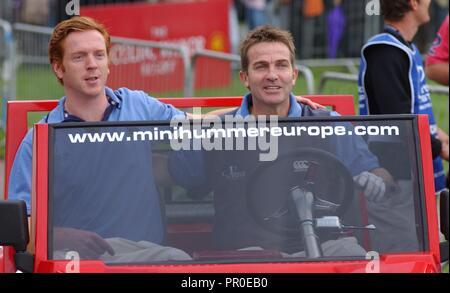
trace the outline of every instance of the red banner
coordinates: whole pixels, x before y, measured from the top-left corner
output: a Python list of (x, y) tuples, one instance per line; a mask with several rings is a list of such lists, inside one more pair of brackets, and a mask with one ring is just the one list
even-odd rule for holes
[[(112, 36), (158, 41), (170, 44), (180, 45), (187, 45), (191, 50), (200, 49), (208, 49), (223, 52), (230, 52), (229, 34), (229, 0), (211, 0), (183, 3), (149, 4), (104, 5), (92, 7), (81, 7), (81, 15), (93, 17), (105, 25)], [(134, 89), (141, 89), (151, 93), (160, 92), (179, 91), (183, 89), (184, 73), (183, 64), (179, 55), (175, 51), (163, 50), (145, 47), (119, 44), (113, 44), (111, 51), (111, 70), (108, 85), (114, 88), (124, 86)], [(230, 71), (231, 67), (229, 63), (208, 59), (199, 59), (196, 69), (196, 89), (221, 87), (229, 85), (231, 77)]]

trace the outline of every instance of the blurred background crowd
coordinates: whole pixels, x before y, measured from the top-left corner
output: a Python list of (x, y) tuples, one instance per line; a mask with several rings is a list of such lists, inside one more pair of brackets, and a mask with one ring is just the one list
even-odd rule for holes
[[(231, 30), (232, 33), (239, 35), (230, 35), (231, 40), (236, 39), (245, 34), (246, 30), (262, 24), (269, 23), (291, 31), (295, 39), (299, 59), (347, 57), (357, 57), (361, 47), (365, 40), (379, 31), (382, 26), (382, 22), (379, 16), (366, 14), (366, 5), (371, 1), (351, 0), (232, 0), (231, 24), (237, 24), (241, 30)], [(50, 0), (1, 0), (0, 5), (0, 17), (12, 23), (19, 22), (52, 27), (60, 21), (68, 17), (64, 9), (68, 1)], [(422, 28), (417, 36), (416, 42), (422, 52), (426, 52), (448, 11), (449, 0), (432, 0), (430, 11), (431, 17), (431, 22)], [(203, 1), (201, 0), (79, 0), (80, 6), (91, 6), (109, 4), (146, 2), (151, 3), (187, 2)]]

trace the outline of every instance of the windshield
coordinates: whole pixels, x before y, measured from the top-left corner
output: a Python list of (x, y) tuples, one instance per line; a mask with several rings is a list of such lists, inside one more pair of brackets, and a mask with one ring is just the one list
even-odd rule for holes
[(50, 126), (49, 177), (49, 259), (66, 259), (69, 252), (78, 254), (81, 259), (99, 259), (107, 263), (213, 263), (295, 261), (318, 259), (365, 259), (368, 252), (387, 253), (425, 251), (426, 247), (423, 195), (415, 117), (388, 120), (334, 117), (318, 119), (265, 119), (184, 121), (110, 124), (65, 123)]

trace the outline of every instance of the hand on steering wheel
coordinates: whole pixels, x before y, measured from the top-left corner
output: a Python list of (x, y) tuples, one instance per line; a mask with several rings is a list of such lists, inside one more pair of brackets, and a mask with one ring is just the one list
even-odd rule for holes
[(385, 198), (386, 189), (386, 185), (381, 177), (367, 171), (364, 171), (358, 175), (353, 178), (356, 185), (363, 189), (364, 194), (368, 200), (372, 202), (377, 203), (381, 201)]

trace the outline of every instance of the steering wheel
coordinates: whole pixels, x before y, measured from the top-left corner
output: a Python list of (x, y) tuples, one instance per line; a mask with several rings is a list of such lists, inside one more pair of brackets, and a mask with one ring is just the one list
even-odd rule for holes
[(311, 192), (315, 196), (312, 208), (314, 217), (328, 215), (343, 216), (352, 203), (354, 195), (352, 176), (343, 163), (332, 154), (326, 151), (312, 148), (300, 148), (282, 155), (277, 160), (270, 162), (262, 162), (251, 172), (247, 189), (247, 208), (257, 223), (265, 229), (281, 235), (297, 236), (299, 232), (300, 222), (298, 215), (297, 207), (291, 195), (292, 190), (296, 188)]

